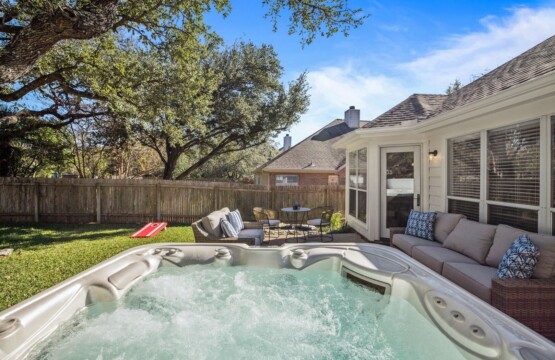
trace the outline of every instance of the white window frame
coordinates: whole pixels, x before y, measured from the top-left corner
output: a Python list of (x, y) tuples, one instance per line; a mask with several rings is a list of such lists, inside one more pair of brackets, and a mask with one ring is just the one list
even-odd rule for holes
[[(488, 150), (484, 150), (484, 140), (483, 131), (475, 132), (468, 134), (447, 139), (446, 149), (448, 154), (450, 154), (450, 148), (449, 150), (450, 141), (467, 137), (471, 137), (477, 135), (480, 140), (480, 194), (478, 198), (463, 197), (459, 196), (449, 195), (450, 189), (449, 187), (450, 181), (449, 177), (450, 173), (450, 163), (451, 159), (448, 158), (445, 163), (447, 168), (446, 170), (447, 174), (446, 178), (447, 182), (445, 189), (446, 189), (446, 209), (449, 209), (449, 200), (456, 200), (470, 202), (479, 204), (479, 210), (478, 216), (481, 222), (482, 210), (482, 206), (481, 206), (483, 195), (483, 190), (485, 186), (483, 179), (484, 179), (484, 171), (483, 154)], [(487, 155), (485, 158), (487, 162)]]
[[(300, 181), (300, 176), (297, 174), (276, 174), (275, 178), (275, 182), (274, 180), (276, 186), (298, 186)], [(297, 181), (295, 182), (287, 183), (289, 182), (283, 183), (278, 183), (277, 180), (279, 176), (284, 177), (293, 177), (293, 176), (297, 178)]]
[[(445, 208), (448, 209), (448, 203), (450, 199), (474, 202), (478, 202), (480, 205), (479, 218), (481, 223), (488, 223), (488, 207), (491, 205), (512, 208), (533, 210), (538, 212), (538, 232), (543, 233), (550, 233), (555, 232), (555, 224), (552, 214), (555, 214), (555, 207), (552, 202), (554, 189), (552, 188), (551, 181), (552, 176), (550, 167), (555, 166), (555, 162), (551, 154), (552, 139), (551, 128), (552, 123), (551, 116), (555, 117), (555, 114), (539, 116), (498, 127), (480, 130), (481, 151), (480, 154), (480, 199), (453, 196), (449, 195), (449, 170), (446, 168), (445, 172), (446, 176), (445, 181)], [(535, 120), (539, 120), (540, 132), (540, 157), (539, 161), (540, 169), (539, 180), (540, 197), (538, 205), (529, 205), (488, 200), (488, 178), (487, 167), (488, 131), (530, 122)], [(449, 140), (456, 139), (465, 136), (476, 134), (476, 131), (465, 135), (460, 135), (446, 139), (445, 142), (446, 150), (449, 145)], [(449, 160), (447, 158), (446, 166), (447, 168)]]
[[(366, 146), (349, 152), (347, 155), (348, 172), (346, 173), (347, 183), (348, 184), (347, 188), (348, 192), (346, 197), (348, 201), (346, 209), (346, 213), (352, 218), (361, 223), (366, 225), (368, 222), (368, 203), (366, 205), (366, 216), (363, 222), (358, 216), (359, 207), (358, 200), (359, 196), (359, 192), (364, 193), (367, 203), (368, 201), (368, 150)], [(351, 172), (352, 168), (350, 162), (351, 153), (355, 153), (355, 162), (356, 166), (354, 169), (356, 173), (355, 176), (358, 178), (359, 151), (366, 150), (366, 161), (365, 165), (366, 175), (366, 189), (362, 189), (357, 186), (358, 182), (356, 182), (354, 188), (351, 184)], [(351, 189), (355, 191), (355, 214), (354, 216), (350, 214), (350, 193)]]

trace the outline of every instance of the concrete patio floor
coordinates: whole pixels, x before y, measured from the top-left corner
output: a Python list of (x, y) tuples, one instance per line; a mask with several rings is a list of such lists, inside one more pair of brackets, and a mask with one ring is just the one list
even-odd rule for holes
[[(266, 231), (263, 246), (279, 246), (285, 243), (297, 243), (297, 239), (299, 243), (310, 243), (321, 242), (319, 233), (311, 233), (309, 237), (305, 239), (299, 232), (296, 240), (294, 234), (289, 233), (286, 240), (286, 230), (280, 230), (279, 238), (276, 232), (272, 230), (271, 238), (268, 242), (268, 235)], [(337, 234), (333, 234), (333, 242), (325, 233), (323, 241), (327, 243), (367, 243), (369, 242), (356, 233), (339, 233)]]

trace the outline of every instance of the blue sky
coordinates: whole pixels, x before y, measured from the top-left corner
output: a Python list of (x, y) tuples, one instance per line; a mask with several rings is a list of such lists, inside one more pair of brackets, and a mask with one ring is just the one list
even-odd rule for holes
[[(338, 34), (331, 38), (317, 38), (312, 44), (302, 48), (298, 35), (287, 36), (287, 14), (283, 18), (277, 33), (273, 33), (271, 21), (262, 17), (265, 11), (259, 0), (232, 0), (232, 13), (225, 19), (216, 14), (210, 14), (206, 21), (227, 41), (248, 40), (258, 44), (267, 43), (274, 46), (284, 68), (283, 82), (294, 79), (303, 71), (307, 71), (311, 98), (310, 109), (290, 131), (295, 144), (335, 118), (342, 118), (345, 110), (352, 104), (360, 109), (363, 120), (373, 119), (413, 93), (444, 93), (448, 85), (458, 78), (466, 85), (476, 76), (493, 69), (542, 41), (555, 34), (555, 0), (518, 2), (514, 1), (397, 1), (349, 0), (350, 7), (363, 9), (371, 15), (362, 27), (351, 32), (349, 37)], [(276, 140), (281, 143), (283, 134)]]

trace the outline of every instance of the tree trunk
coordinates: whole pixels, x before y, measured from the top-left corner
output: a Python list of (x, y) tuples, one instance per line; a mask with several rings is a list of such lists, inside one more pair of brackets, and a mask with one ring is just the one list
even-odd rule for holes
[(37, 16), (32, 19), (29, 25), (22, 28), (0, 52), (0, 84), (13, 83), (30, 71), (38, 60), (44, 55), (58, 42), (65, 39), (88, 39), (100, 36), (110, 30), (115, 23), (118, 0), (92, 0), (91, 3), (80, 9), (59, 9), (49, 16)]
[(0, 142), (0, 177), (7, 177), (14, 176), (14, 170), (15, 158), (16, 154), (15, 153), (15, 149), (10, 145), (9, 141)]

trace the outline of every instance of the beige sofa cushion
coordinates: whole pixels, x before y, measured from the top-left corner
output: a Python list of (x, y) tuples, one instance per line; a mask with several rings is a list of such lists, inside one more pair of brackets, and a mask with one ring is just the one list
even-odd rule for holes
[(215, 236), (219, 238), (223, 237), (223, 234), (220, 225), (221, 218), (225, 218), (225, 214), (222, 210), (218, 210), (213, 212), (202, 218), (201, 222), (205, 230), (210, 234)]
[(513, 242), (520, 236), (526, 234), (526, 231), (515, 228), (505, 225), (498, 225), (493, 241), (493, 243), (488, 254), (486, 258), (486, 264), (497, 268), (499, 265), (504, 255)]
[(412, 257), (416, 260), (425, 265), (436, 272), (441, 274), (445, 262), (449, 262), (478, 264), (476, 261), (455, 251), (443, 247), (429, 246), (415, 246), (412, 250)]
[(521, 235), (528, 234), (529, 238), (539, 250), (540, 253), (539, 260), (536, 266), (533, 277), (536, 278), (547, 278), (555, 276), (555, 236), (532, 233), (506, 225), (499, 225), (494, 238), (492, 246), (486, 258), (486, 264), (497, 268), (503, 257), (506, 252), (515, 240)]
[(555, 277), (555, 236), (545, 235), (533, 233), (529, 233), (529, 238), (539, 250), (540, 254), (539, 259), (534, 272), (533, 278), (546, 278)]
[(445, 262), (443, 268), (442, 275), (453, 282), (476, 296), (489, 303), (491, 303), (491, 288), (492, 279), (497, 278), (497, 269), (492, 267), (477, 264), (457, 263), (453, 263)]
[(447, 237), (454, 229), (461, 219), (465, 218), (465, 216), (461, 214), (454, 214), (439, 212), (437, 212), (435, 225), (434, 226), (434, 239), (439, 242), (443, 243)]
[(461, 219), (454, 229), (444, 241), (443, 246), (450, 249), (466, 255), (481, 264), (485, 264), (485, 260), (492, 244), (493, 239), (497, 226), (484, 224), (466, 219)]
[(413, 247), (421, 245), (424, 246), (432, 246), (441, 247), (440, 243), (424, 239), (409, 235), (403, 234), (395, 234), (392, 240), (392, 244), (403, 251), (405, 253), (410, 256), (412, 256), (412, 251)]

